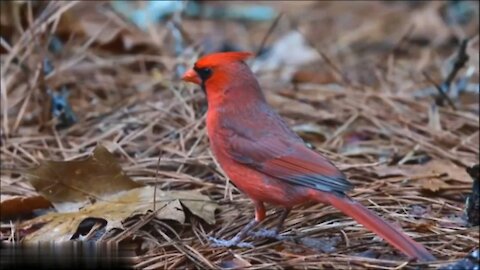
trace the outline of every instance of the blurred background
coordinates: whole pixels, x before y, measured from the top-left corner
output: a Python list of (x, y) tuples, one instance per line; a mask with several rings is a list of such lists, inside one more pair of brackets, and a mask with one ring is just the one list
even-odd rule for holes
[[(40, 63), (44, 64), (48, 90), (57, 98), (49, 103), (62, 102), (68, 92), (74, 105), (72, 115), (62, 116), (64, 127), (75, 121), (73, 111), (97, 112), (79, 95), (89, 95), (92, 99), (113, 104), (125, 97), (160, 90), (168, 82), (177, 80), (184, 70), (202, 54), (218, 51), (253, 51), (258, 57), (250, 63), (253, 69), (272, 90), (298, 83), (334, 84), (341, 82), (354, 86), (385, 87), (385, 79), (391, 84), (387, 91), (401, 93), (410, 90), (411, 85), (393, 72), (408, 72), (407, 78), (425, 85), (415, 87), (432, 87), (430, 82), (425, 82), (424, 71), (440, 84), (447, 77), (460, 44), (465, 39), (470, 39), (467, 49), (470, 63), (474, 68), (469, 70), (469, 76), (475, 81), (478, 70), (478, 3), (474, 1), (437, 1), (429, 2), (407, 1), (334, 1), (257, 1), (246, 3), (238, 1), (113, 1), (73, 2), (67, 5), (44, 2), (15, 1), (2, 3), (1, 29), (3, 78), (12, 94), (19, 78), (33, 76)], [(466, 93), (466, 100), (474, 101), (468, 93), (478, 92), (478, 84), (469, 80), (461, 90), (455, 89), (449, 94), (459, 99), (459, 92)], [(34, 117), (30, 115), (29, 119), (37, 118), (41, 125), (50, 120), (46, 102), (38, 106)], [(111, 69), (112, 61), (119, 64), (114, 77), (96, 72), (93, 64), (102, 62), (100, 69)], [(79, 85), (71, 73), (81, 70), (81, 77), (93, 79), (104, 87), (99, 87), (91, 80)], [(9, 103), (4, 118), (20, 110), (21, 105)], [(35, 91), (33, 100), (49, 100), (48, 91)], [(10, 79), (4, 75), (11, 74), (12, 65), (21, 65), (23, 71)], [(3, 136), (20, 129), (18, 124), (11, 127), (4, 122)], [(436, 92), (423, 89), (414, 93), (421, 96)], [(403, 62), (413, 59), (415, 63), (406, 68)], [(53, 116), (58, 117), (62, 113), (53, 111)], [(34, 106), (29, 102), (26, 107)]]

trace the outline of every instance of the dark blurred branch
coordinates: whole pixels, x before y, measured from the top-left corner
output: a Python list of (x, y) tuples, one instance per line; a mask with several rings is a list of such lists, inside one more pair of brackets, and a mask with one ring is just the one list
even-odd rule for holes
[(470, 56), (466, 53), (466, 49), (468, 44), (469, 39), (464, 39), (461, 43), (456, 57), (454, 61), (453, 66), (446, 78), (441, 85), (437, 84), (427, 73), (423, 73), (427, 80), (431, 82), (435, 87), (438, 91), (440, 95), (440, 101), (446, 100), (452, 108), (456, 110), (454, 103), (449, 96), (451, 86), (454, 80), (460, 69), (462, 69), (468, 61)]
[(458, 53), (453, 66), (452, 70), (451, 70), (443, 84), (446, 88), (446, 92), (449, 93), (452, 82), (461, 68), (463, 68), (469, 59), (469, 57), (467, 53), (466, 54), (466, 50), (468, 43), (468, 39), (464, 39), (461, 43), (459, 48)]
[(255, 57), (258, 57), (264, 48), (269, 37), (278, 24), (278, 23), (283, 15), (283, 13), (280, 13), (275, 19), (262, 40), (258, 49), (255, 55)]
[(477, 226), (480, 225), (480, 182), (479, 184), (480, 164), (475, 165), (466, 169), (469, 174), (472, 178), (473, 182), (472, 187), (472, 192), (468, 196), (466, 201), (465, 210), (467, 217), (468, 222), (473, 226)]
[(291, 21), (292, 25), (293, 28), (297, 31), (302, 34), (308, 44), (309, 45), (317, 51), (322, 58), (332, 70), (335, 73), (342, 79), (344, 83), (348, 85), (352, 85), (352, 83), (348, 77), (339, 69), (327, 55), (327, 54), (317, 47), (315, 43), (303, 33), (299, 28), (296, 22)]
[(455, 105), (448, 95), (444, 92), (441, 86), (437, 83), (425, 72), (423, 72), (423, 74), (428, 81), (433, 84), (438, 91), (443, 100), (446, 100), (452, 109), (456, 110), (456, 106)]

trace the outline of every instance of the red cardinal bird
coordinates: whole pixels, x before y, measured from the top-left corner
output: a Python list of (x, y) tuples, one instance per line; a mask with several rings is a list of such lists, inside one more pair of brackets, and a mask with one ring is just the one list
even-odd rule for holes
[(425, 261), (430, 261), (435, 259), (424, 247), (362, 205), (348, 197), (345, 193), (354, 188), (342, 172), (338, 169), (325, 157), (307, 147), (302, 139), (290, 129), (282, 119), (267, 103), (255, 76), (243, 61), (252, 55), (246, 52), (227, 52), (207, 55), (197, 61), (193, 68), (184, 74), (183, 80), (200, 85), (207, 96), (208, 107), (206, 125), (213, 153), (226, 174), (239, 189), (250, 197), (255, 206), (255, 218), (230, 241), (214, 239), (215, 244), (223, 246), (247, 246), (241, 241), (253, 227), (265, 218), (264, 202), (282, 206), (285, 210), (278, 224), (276, 232), (282, 227), (284, 220), (293, 206), (310, 201), (330, 204), (380, 236), (392, 245), (410, 257)]

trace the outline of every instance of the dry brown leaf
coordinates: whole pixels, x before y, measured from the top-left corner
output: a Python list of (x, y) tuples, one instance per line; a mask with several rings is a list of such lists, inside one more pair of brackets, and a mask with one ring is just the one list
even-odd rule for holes
[[(39, 192), (52, 202), (61, 213), (51, 213), (25, 222), (19, 227), (25, 231), (31, 231), (31, 228), (40, 228), (26, 236), (26, 241), (41, 241), (53, 239), (57, 241), (69, 240), (76, 231), (81, 222), (88, 218), (103, 219), (107, 221), (106, 229), (118, 228), (122, 229), (122, 221), (129, 217), (140, 214), (144, 214), (153, 209), (154, 187), (140, 185), (126, 176), (112, 154), (104, 146), (97, 146), (91, 157), (81, 161), (68, 161), (62, 162), (48, 161), (31, 171), (29, 177), (32, 184)], [(217, 204), (210, 202), (208, 197), (196, 191), (172, 191), (168, 192), (158, 191), (156, 199), (157, 218), (174, 220), (184, 224), (185, 218), (184, 207), (210, 224), (215, 223), (214, 214)]]
[[(123, 229), (122, 221), (131, 216), (145, 214), (153, 209), (154, 186), (145, 186), (106, 197), (103, 201), (99, 201), (92, 205), (87, 206), (74, 213), (50, 213), (22, 223), (19, 227), (22, 230), (28, 231), (32, 228), (40, 227), (39, 229), (29, 234), (25, 237), (25, 241), (30, 242), (47, 241), (65, 241), (70, 240), (73, 235), (82, 221), (88, 218), (94, 218), (107, 220), (106, 231), (116, 228)], [(215, 223), (214, 213), (218, 205), (211, 201), (208, 197), (194, 190), (188, 191), (170, 191), (166, 192), (157, 190), (156, 199), (157, 218), (162, 219), (174, 220), (184, 224), (185, 218), (185, 208), (208, 223), (211, 224)]]
[(94, 151), (92, 156), (84, 160), (78, 161), (46, 161), (38, 167), (29, 171), (28, 178), (30, 182), (37, 191), (52, 203), (59, 212), (75, 211), (92, 200), (97, 200), (108, 195), (128, 190), (142, 186), (131, 179), (124, 173), (114, 157), (104, 146), (97, 146)]
[(447, 189), (451, 186), (447, 184), (443, 180), (436, 178), (428, 178), (426, 179), (422, 179), (419, 181), (420, 185), (420, 187), (424, 190), (433, 192), (437, 192), (444, 189)]
[(0, 214), (2, 218), (9, 217), (16, 215), (28, 214), (32, 212), (33, 210), (38, 209), (43, 209), (52, 207), (51, 203), (46, 199), (42, 196), (36, 195), (38, 196), (31, 196), (27, 197), (23, 196), (18, 196), (2, 195), (0, 205)]
[(292, 126), (292, 130), (293, 130), (304, 138), (319, 140), (323, 142), (324, 141), (329, 137), (329, 133), (328, 129), (318, 125), (310, 123), (306, 123), (308, 124), (303, 124)]
[(415, 223), (414, 227), (417, 232), (431, 232), (434, 227), (435, 227), (435, 223), (431, 221), (422, 221), (418, 223)]
[(433, 160), (425, 164), (417, 165), (409, 165), (387, 166), (379, 166), (375, 168), (376, 174), (380, 177), (384, 177), (396, 175), (400, 175), (408, 177), (416, 177), (438, 175), (448, 175), (448, 179), (469, 183), (472, 182), (468, 174), (465, 169), (458, 166), (449, 161), (445, 160)]

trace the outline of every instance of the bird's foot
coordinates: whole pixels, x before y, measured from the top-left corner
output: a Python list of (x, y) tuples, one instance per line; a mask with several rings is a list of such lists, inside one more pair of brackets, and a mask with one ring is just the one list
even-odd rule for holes
[(255, 247), (250, 243), (246, 242), (241, 242), (239, 237), (233, 237), (232, 239), (228, 240), (220, 239), (211, 237), (207, 238), (212, 242), (212, 246), (217, 247), (232, 247), (247, 248), (251, 248)]
[(283, 240), (287, 238), (288, 237), (281, 236), (278, 231), (279, 230), (273, 229), (266, 229), (262, 228), (257, 231), (253, 232), (250, 233), (251, 236), (258, 238), (267, 238), (279, 240)]
[(276, 238), (278, 235), (278, 231), (274, 229), (266, 229), (262, 228), (257, 231), (253, 231), (248, 234), (250, 235), (257, 238)]

